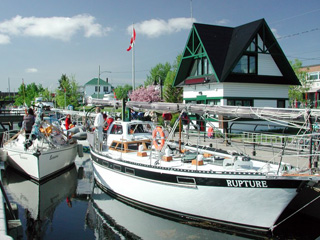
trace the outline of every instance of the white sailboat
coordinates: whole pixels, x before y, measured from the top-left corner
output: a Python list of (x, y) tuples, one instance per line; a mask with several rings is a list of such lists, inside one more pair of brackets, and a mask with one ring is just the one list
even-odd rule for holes
[(82, 151), (82, 147), (78, 146), (77, 141), (73, 139), (69, 139), (66, 135), (64, 135), (58, 123), (53, 123), (51, 124), (41, 119), (42, 111), (38, 111), (36, 120), (29, 138), (27, 138), (24, 130), (20, 131), (12, 137), (10, 136), (10, 132), (4, 133), (3, 142), (3, 149), (7, 155), (8, 162), (12, 167), (34, 179), (40, 181), (53, 175), (73, 164), (79, 148)]
[[(91, 140), (91, 158), (93, 163), (95, 180), (102, 189), (120, 199), (154, 211), (189, 219), (219, 223), (239, 228), (248, 229), (265, 232), (271, 231), (297, 210), (301, 211), (312, 202), (316, 201), (320, 198), (319, 191), (319, 175), (315, 174), (310, 169), (302, 173), (300, 168), (290, 167), (283, 162), (275, 163), (269, 163), (253, 159), (241, 153), (232, 153), (211, 147), (182, 145), (183, 152), (172, 153), (172, 149), (179, 147), (179, 143), (170, 140), (171, 135), (165, 136), (161, 128), (154, 128), (150, 122), (123, 122), (115, 121), (107, 133), (105, 143), (102, 149), (97, 148), (95, 143)], [(240, 107), (228, 108), (219, 107), (211, 108), (207, 106), (158, 103), (144, 103), (130, 102), (126, 105), (134, 109), (180, 112), (186, 111), (198, 113), (215, 114), (221, 113), (222, 115), (255, 117), (273, 114), (274, 118), (280, 121), (286, 120), (299, 121), (313, 118), (318, 112), (313, 115), (290, 110), (269, 109), (268, 111), (262, 109), (244, 109)], [(139, 131), (130, 132), (131, 128), (142, 129), (143, 133)], [(288, 209), (288, 206), (295, 206), (295, 209)], [(306, 194), (306, 190), (310, 191), (314, 194)], [(178, 126), (179, 118), (173, 130)], [(296, 202), (302, 197), (304, 201)], [(260, 114), (253, 114), (257, 110)]]

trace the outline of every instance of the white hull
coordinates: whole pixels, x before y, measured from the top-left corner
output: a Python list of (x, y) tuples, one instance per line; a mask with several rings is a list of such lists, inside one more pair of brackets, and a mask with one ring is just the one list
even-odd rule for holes
[[(127, 161), (125, 162), (117, 161), (92, 151), (93, 162), (95, 179), (108, 191), (124, 199), (146, 207), (164, 211), (171, 214), (194, 218), (195, 219), (213, 221), (243, 227), (267, 231), (273, 226), (280, 215), (290, 202), (297, 194), (297, 188), (287, 183), (285, 184), (288, 188), (280, 186), (288, 180), (281, 178), (277, 179), (273, 178), (269, 178), (264, 175), (244, 174), (227, 174), (221, 173), (213, 174), (203, 173), (195, 171), (174, 171), (171, 169), (150, 167), (143, 165), (131, 164)], [(170, 179), (183, 178), (197, 179), (195, 182), (189, 183), (163, 181), (161, 177)], [(148, 179), (148, 176), (161, 173), (158, 180), (152, 179)], [(110, 163), (114, 165), (122, 165), (121, 170), (110, 167)], [(138, 171), (143, 171), (146, 177), (138, 177)], [(209, 184), (198, 184), (197, 181), (201, 179)], [(124, 169), (134, 169), (134, 174), (130, 171), (123, 170)], [(211, 184), (210, 181), (218, 183)], [(300, 184), (301, 182), (292, 185)]]
[(4, 150), (7, 151), (8, 157), (8, 162), (10, 166), (38, 181), (42, 180), (66, 168), (74, 163), (75, 158), (77, 154), (77, 144), (71, 144), (69, 145), (44, 151), (39, 153), (29, 150), (25, 151), (24, 149), (11, 147), (10, 146), (4, 146)]

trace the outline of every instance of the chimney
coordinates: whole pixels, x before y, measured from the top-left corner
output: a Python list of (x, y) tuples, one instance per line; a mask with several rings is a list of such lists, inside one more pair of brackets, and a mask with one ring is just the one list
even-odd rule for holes
[(108, 83), (108, 78), (106, 78), (106, 83)]

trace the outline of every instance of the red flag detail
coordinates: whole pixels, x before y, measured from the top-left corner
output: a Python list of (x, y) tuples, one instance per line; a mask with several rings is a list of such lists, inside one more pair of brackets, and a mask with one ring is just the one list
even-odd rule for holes
[(134, 27), (133, 30), (132, 36), (130, 41), (130, 45), (127, 50), (128, 51), (130, 51), (133, 47), (136, 37), (136, 33)]

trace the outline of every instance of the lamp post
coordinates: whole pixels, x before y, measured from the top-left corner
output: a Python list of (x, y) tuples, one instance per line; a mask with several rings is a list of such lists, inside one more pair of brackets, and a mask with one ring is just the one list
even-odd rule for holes
[(110, 71), (102, 71), (101, 73), (100, 69), (100, 65), (99, 66), (98, 82), (98, 92), (97, 97), (99, 100), (100, 86), (100, 75), (103, 73), (113, 73)]
[[(163, 98), (162, 87), (163, 83), (160, 75), (157, 75), (155, 76), (154, 85), (158, 85), (159, 83), (160, 87), (160, 98), (161, 102)], [(158, 81), (156, 80), (157, 78), (157, 76), (159, 80)]]

